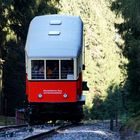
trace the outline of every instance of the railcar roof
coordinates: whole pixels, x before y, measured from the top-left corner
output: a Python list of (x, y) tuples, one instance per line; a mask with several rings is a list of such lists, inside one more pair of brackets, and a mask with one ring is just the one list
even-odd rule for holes
[(26, 50), (28, 57), (33, 58), (42, 58), (46, 57), (51, 58), (66, 58), (71, 57), (73, 58), (77, 56), (82, 47), (82, 46), (83, 24), (79, 16), (74, 16), (56, 15), (46, 15), (42, 16), (38, 16), (33, 19), (30, 24), (27, 38), (25, 50)]

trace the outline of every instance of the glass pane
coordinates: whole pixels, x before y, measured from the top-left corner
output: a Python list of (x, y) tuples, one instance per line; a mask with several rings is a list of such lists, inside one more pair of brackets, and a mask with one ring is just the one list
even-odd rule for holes
[(78, 76), (81, 71), (82, 71), (81, 66), (81, 56), (82, 55), (78, 56), (77, 61), (77, 74)]
[(79, 56), (77, 59), (77, 76), (79, 76), (79, 71), (80, 73), (79, 66)]
[(73, 80), (74, 78), (74, 65), (73, 60), (61, 60), (61, 79), (66, 79)]
[(47, 60), (46, 63), (46, 78), (49, 79), (59, 79), (59, 60)]
[(31, 75), (32, 79), (44, 79), (44, 60), (32, 60), (31, 63)]

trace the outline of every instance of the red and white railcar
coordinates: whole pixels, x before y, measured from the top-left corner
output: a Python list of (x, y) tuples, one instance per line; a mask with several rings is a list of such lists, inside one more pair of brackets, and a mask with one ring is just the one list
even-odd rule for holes
[[(82, 106), (85, 102), (85, 98), (82, 93), (82, 75), (83, 57), (82, 59), (83, 53), (83, 24), (81, 19), (77, 16), (52, 15), (46, 15), (44, 16), (38, 16), (33, 19), (30, 24), (28, 33), (27, 38), (25, 50), (26, 60), (26, 93), (28, 102), (30, 106), (30, 118), (50, 119), (54, 120), (59, 119), (69, 119), (76, 120), (81, 118), (82, 114)], [(43, 114), (42, 117), (40, 117), (40, 114)]]

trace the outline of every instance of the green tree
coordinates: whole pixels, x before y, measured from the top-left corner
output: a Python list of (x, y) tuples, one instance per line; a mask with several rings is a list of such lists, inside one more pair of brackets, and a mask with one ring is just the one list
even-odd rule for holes
[(118, 119), (120, 115), (124, 109), (122, 99), (122, 93), (119, 86), (117, 85), (111, 85), (108, 89), (108, 95), (105, 101), (104, 102), (105, 107), (106, 109), (106, 113), (108, 116), (110, 120), (110, 129), (113, 130), (113, 126), (114, 126), (113, 122), (115, 119), (116, 123), (116, 127), (118, 124)]
[(25, 90), (25, 64), (24, 59), (25, 61), (24, 54), (24, 48), (27, 34), (30, 21), (36, 16), (38, 15), (51, 14), (55, 14), (58, 12), (58, 8), (54, 7), (58, 2), (58, 0), (8, 0), (9, 3), (5, 5), (6, 9), (6, 17), (7, 21), (6, 24), (6, 28), (8, 31), (6, 35), (7, 40), (4, 46), (6, 51), (4, 58), (5, 59), (4, 70), (4, 93), (5, 105), (3, 105), (7, 108), (5, 112), (7, 115), (12, 114), (14, 114), (14, 111), (16, 107), (20, 107), (23, 100), (24, 100)]
[(108, 92), (107, 98), (106, 96), (105, 101), (103, 98), (96, 94), (93, 100), (93, 104), (94, 104), (93, 108), (91, 110), (91, 119), (99, 119), (103, 120), (106, 119), (110, 119), (110, 129), (113, 130), (114, 124), (114, 119), (116, 123), (116, 127), (118, 124), (118, 119), (120, 115), (121, 115), (124, 110), (122, 96), (121, 87), (117, 85), (113, 84), (108, 88), (107, 92)]
[[(84, 80), (87, 80), (89, 85), (90, 91), (87, 96), (86, 105), (90, 107), (88, 108), (94, 108), (94, 109), (92, 109), (92, 115), (94, 113), (93, 117), (94, 117), (96, 111), (96, 115), (99, 116), (100, 112), (98, 109), (94, 112), (95, 107), (96, 108), (101, 108), (100, 109), (100, 110), (104, 110), (104, 106), (98, 106), (95, 102), (102, 105), (103, 99), (104, 101), (108, 94), (107, 89), (113, 84), (119, 85), (120, 82), (124, 80), (124, 76), (121, 68), (125, 60), (122, 54), (122, 51), (116, 42), (116, 37), (118, 33), (115, 28), (114, 24), (116, 20), (115, 18), (115, 14), (111, 11), (109, 7), (111, 6), (110, 0), (77, 0), (79, 1), (73, 0), (62, 0), (60, 1), (61, 7), (61, 13), (69, 14), (73, 15), (77, 15), (81, 17), (84, 23), (85, 46), (85, 54), (86, 70), (84, 73)], [(118, 42), (122, 41), (120, 38)]]
[(137, 113), (140, 109), (140, 101), (139, 103), (140, 97), (140, 93), (139, 95), (140, 89), (140, 25), (140, 1), (138, 0), (116, 0), (116, 1), (112, 3), (112, 10), (114, 10), (118, 16), (122, 16), (123, 19), (122, 22), (116, 24), (116, 26), (119, 30), (120, 33), (125, 41), (125, 43), (122, 49), (123, 50), (123, 54), (128, 58), (129, 62), (127, 66), (127, 73), (128, 77), (125, 86), (128, 92), (126, 92), (127, 100), (127, 106), (130, 112), (133, 113)]
[(0, 58), (2, 58), (2, 51), (5, 40), (6, 35), (6, 31), (4, 30), (6, 25), (6, 21), (5, 12), (5, 5), (3, 1), (1, 0), (0, 1), (0, 6), (1, 4), (0, 9)]
[(6, 16), (6, 6), (7, 2), (6, 4), (3, 0), (0, 0), (0, 115), (2, 112), (2, 103), (3, 105), (2, 98), (3, 95), (2, 94), (2, 89), (3, 85), (2, 82), (3, 68), (3, 57), (5, 50), (4, 43), (5, 45), (6, 39), (6, 32), (7, 34), (6, 25), (7, 21)]
[(94, 96), (93, 103), (94, 104), (91, 110), (91, 117), (90, 118), (94, 120), (94, 119), (97, 120), (103, 120), (108, 118), (108, 116), (106, 116), (106, 110), (103, 99), (102, 98), (100, 95), (97, 94)]

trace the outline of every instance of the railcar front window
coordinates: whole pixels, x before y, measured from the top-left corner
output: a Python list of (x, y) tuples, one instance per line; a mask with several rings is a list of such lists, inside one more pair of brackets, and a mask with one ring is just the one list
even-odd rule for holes
[(31, 63), (31, 75), (32, 79), (44, 79), (44, 60), (32, 60)]
[(61, 60), (61, 79), (65, 79), (72, 80), (74, 79), (74, 64), (73, 60)]
[(59, 79), (59, 60), (46, 60), (46, 79)]

